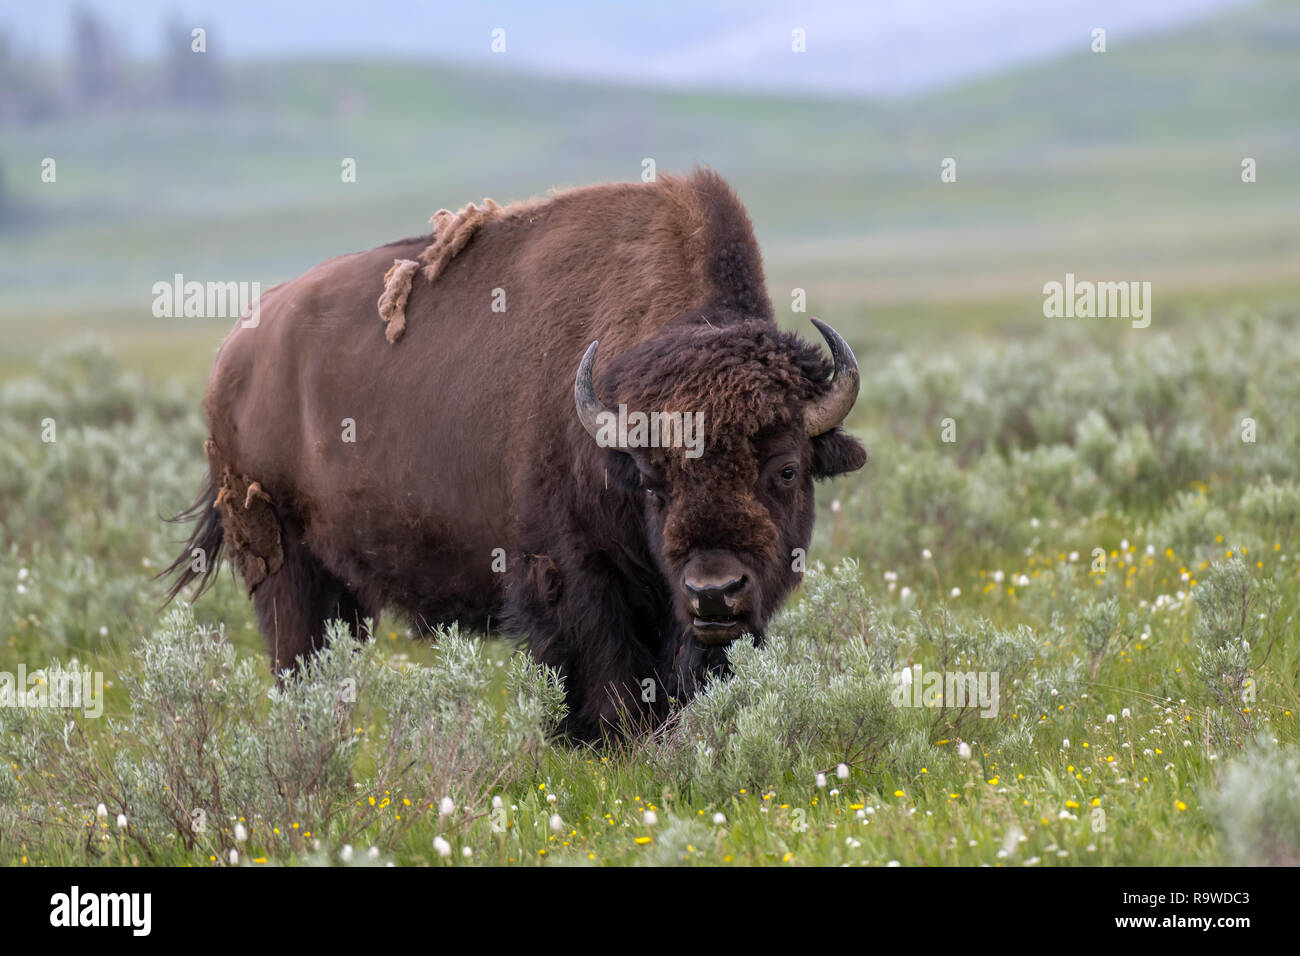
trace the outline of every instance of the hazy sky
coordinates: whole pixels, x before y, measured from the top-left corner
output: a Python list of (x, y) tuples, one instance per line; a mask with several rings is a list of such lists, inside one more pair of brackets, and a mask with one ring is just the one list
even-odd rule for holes
[[(152, 59), (163, 49), (163, 24), (171, 18), (184, 27), (203, 26), (209, 31), (209, 49), (228, 60), (329, 55), (455, 60), (570, 75), (645, 83), (894, 95), (921, 90), (1073, 49), (1087, 50), (1093, 28), (1105, 27), (1111, 51), (1133, 37), (1228, 11), (1251, 0), (862, 0), (856, 3), (809, 0), (798, 2), (695, 0), (561, 0), (549, 3), (525, 0), (394, 0), (287, 0), (0, 0), (0, 29), (9, 29), (19, 50), (57, 57), (66, 54), (73, 10), (85, 6), (100, 15), (132, 56)], [(806, 30), (807, 53), (797, 56), (790, 51), (794, 28)], [(505, 29), (506, 53), (491, 53), (491, 31)]]

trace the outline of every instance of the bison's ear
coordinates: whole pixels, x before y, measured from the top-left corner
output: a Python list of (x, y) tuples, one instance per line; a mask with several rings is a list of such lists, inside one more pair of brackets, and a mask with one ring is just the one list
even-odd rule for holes
[(640, 492), (642, 485), (641, 473), (631, 455), (625, 451), (613, 448), (603, 449), (605, 453), (605, 479), (610, 487), (617, 487), (632, 492)]
[(813, 450), (813, 476), (818, 479), (826, 478), (860, 469), (868, 461), (868, 454), (865, 448), (852, 436), (838, 428), (812, 438)]

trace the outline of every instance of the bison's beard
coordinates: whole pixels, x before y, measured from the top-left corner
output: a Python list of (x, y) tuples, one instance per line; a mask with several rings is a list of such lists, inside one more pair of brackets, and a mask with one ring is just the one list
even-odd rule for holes
[[(705, 644), (695, 639), (693, 625), (684, 625), (673, 663), (674, 696), (683, 701), (688, 700), (704, 687), (711, 676), (724, 676), (729, 673), (727, 653), (730, 644)], [(762, 645), (764, 635), (761, 627), (747, 624), (741, 633), (752, 635), (757, 644)]]
[(683, 701), (688, 700), (701, 690), (711, 675), (725, 675), (728, 671), (726, 645), (702, 645), (687, 636), (681, 642), (674, 666), (674, 696)]

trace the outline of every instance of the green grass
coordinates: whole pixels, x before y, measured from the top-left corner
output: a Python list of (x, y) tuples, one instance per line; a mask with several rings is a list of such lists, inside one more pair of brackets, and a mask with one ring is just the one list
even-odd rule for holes
[[(1000, 670), (1006, 681), (997, 717), (911, 709), (866, 719), (882, 737), (864, 750), (809, 734), (812, 725), (838, 726), (866, 703), (838, 704), (823, 690), (798, 703), (799, 684), (741, 702), (742, 723), (717, 730), (724, 753), (693, 765), (691, 732), (593, 750), (553, 743), (498, 784), (464, 798), (473, 811), (439, 817), (440, 792), (379, 789), (369, 774), (393, 733), (388, 714), (360, 705), (349, 805), (327, 820), (246, 817), (245, 865), (339, 862), (344, 843), (403, 864), (441, 863), (434, 837), (449, 840), (452, 862), (511, 863), (1154, 865), (1258, 861), (1270, 848), (1224, 834), (1258, 831), (1213, 806), (1221, 775), (1258, 733), (1291, 747), (1300, 743), (1294, 615), (1300, 590), (1295, 531), (1300, 428), (1285, 410), (1295, 407), (1295, 310), (1272, 317), (1190, 319), (1174, 340), (1081, 339), (1061, 329), (1039, 346), (984, 345), (981, 334), (905, 352), (867, 383), (850, 425), (873, 450), (873, 466), (822, 489), (812, 556), (829, 565), (855, 557), (838, 575), (844, 604), (827, 603), (819, 571), (771, 631), (789, 638), (788, 651), (764, 653), (773, 678), (863, 634), (875, 648), (893, 648), (892, 667), (944, 668), (945, 634), (973, 651), (965, 668)], [(107, 675), (108, 719), (84, 721), (90, 751), (103, 766), (146, 756), (121, 729), (140, 640), (159, 627), (153, 571), (171, 556), (178, 534), (154, 519), (183, 505), (199, 479), (202, 429), (186, 392), (155, 389), (84, 348), (45, 361), (42, 381), (10, 380), (0, 449), (9, 475), (0, 568), (0, 642), (6, 661), (34, 667), (72, 658)], [(33, 864), (225, 863), (238, 819), (225, 819), (196, 847), (155, 830), (126, 837), (94, 818), (95, 786), (59, 780), (53, 804), (37, 801), (42, 762), (9, 749), (12, 816), (0, 816), (0, 861)], [(1200, 589), (1231, 560), (1240, 560), (1271, 617), (1249, 656), (1248, 675), (1258, 699), (1237, 707), (1214, 696), (1229, 674), (1203, 676)], [(247, 600), (225, 573), (194, 610), (203, 626), (221, 626), (262, 689), (271, 685)], [(442, 652), (386, 618), (375, 637), (381, 666), (435, 666)], [(952, 408), (963, 430), (957, 448), (939, 442), (932, 408)], [(1118, 601), (1116, 624), (1099, 647), (1090, 629), (1098, 601)], [(1079, 428), (1087, 408), (1115, 418), (1101, 446)], [(1260, 443), (1243, 446), (1233, 428), (1244, 407), (1260, 422)], [(32, 438), (44, 410), (64, 424), (56, 448)], [(492, 703), (504, 690), (494, 678), (471, 695)], [(495, 640), (484, 651), (494, 666), (514, 649)], [(1178, 441), (1188, 425), (1205, 439), (1190, 453)], [(488, 801), (501, 797), (506, 828), (498, 833)], [(1109, 555), (1105, 574), (1089, 570), (1095, 546)], [(1022, 403), (1030, 405), (1035, 438), (1023, 438)], [(1154, 444), (1129, 446), (1138, 423)]]

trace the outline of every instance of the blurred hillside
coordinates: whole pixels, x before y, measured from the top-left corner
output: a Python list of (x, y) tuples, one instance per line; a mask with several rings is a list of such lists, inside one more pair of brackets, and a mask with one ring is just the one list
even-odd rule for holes
[[(945, 92), (886, 102), (632, 89), (460, 68), (378, 62), (206, 63), (201, 96), (129, 95), (0, 120), (0, 352), (10, 368), (58, 338), (89, 328), (164, 353), (222, 337), (225, 320), (157, 320), (150, 315), (151, 285), (178, 272), (189, 278), (277, 283), (330, 256), (424, 231), (433, 211), (488, 196), (503, 201), (600, 180), (636, 180), (647, 156), (664, 172), (709, 163), (730, 180), (748, 206), (763, 244), (774, 301), (787, 312), (791, 287), (807, 289), (810, 309), (862, 319), (855, 333), (904, 337), (973, 322), (1041, 322), (1042, 284), (1071, 270), (1082, 277), (1151, 280), (1157, 305), (1225, 294), (1261, 301), (1300, 287), (1300, 123), (1300, 5), (1288, 3), (1248, 9), (1176, 32), (1024, 69)], [(174, 61), (151, 67), (113, 64), (122, 90), (170, 90), (185, 74)], [(1240, 163), (1248, 155), (1258, 162), (1258, 183), (1242, 184)], [(957, 160), (957, 183), (939, 182), (944, 157)], [(57, 183), (41, 182), (45, 157), (57, 161)], [(343, 159), (356, 159), (357, 182), (341, 182)]]

